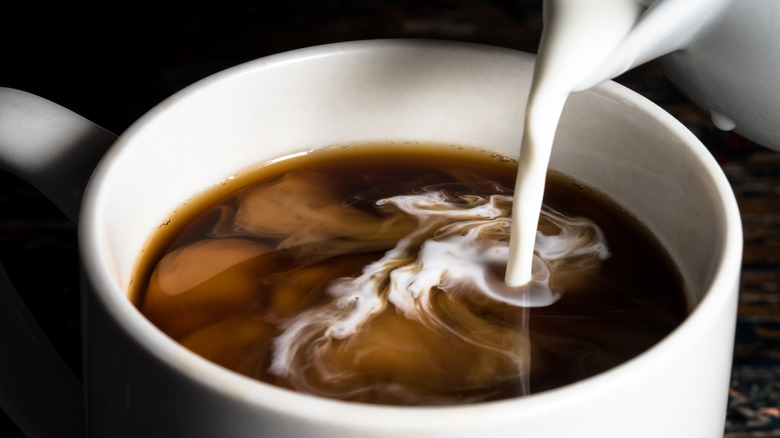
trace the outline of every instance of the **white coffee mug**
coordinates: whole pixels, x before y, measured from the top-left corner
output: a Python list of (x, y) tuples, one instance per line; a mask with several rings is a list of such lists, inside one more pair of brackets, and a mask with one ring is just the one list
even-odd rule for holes
[[(729, 383), (742, 245), (740, 218), (729, 184), (709, 152), (679, 122), (642, 97), (612, 82), (570, 96), (556, 137), (551, 166), (606, 194), (642, 221), (655, 234), (679, 266), (695, 309), (679, 327), (654, 347), (614, 369), (570, 385), (518, 399), (447, 407), (392, 407), (351, 403), (309, 396), (255, 381), (212, 364), (172, 341), (139, 313), (126, 296), (134, 265), (150, 235), (186, 200), (253, 166), (284, 155), (335, 145), (391, 141), (444, 143), (489, 149), (510, 156), (518, 156), (524, 109), (533, 68), (533, 56), (508, 49), (453, 42), (383, 40), (332, 44), (279, 54), (240, 65), (196, 83), (158, 105), (121, 135), (98, 165), (88, 185), (78, 221), (84, 280), (85, 367), (84, 373), (88, 431), (91, 436), (274, 437), (569, 437), (723, 437)], [(65, 156), (58, 159), (63, 167), (79, 157)], [(18, 166), (36, 177), (23, 158)]]

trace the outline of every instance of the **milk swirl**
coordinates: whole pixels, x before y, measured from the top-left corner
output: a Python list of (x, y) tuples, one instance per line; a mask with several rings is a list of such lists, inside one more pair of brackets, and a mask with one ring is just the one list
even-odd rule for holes
[[(533, 277), (530, 283), (522, 287), (508, 287), (499, 274), (508, 260), (512, 197), (503, 193), (486, 196), (469, 194), (452, 197), (439, 190), (428, 190), (423, 193), (391, 197), (377, 201), (379, 207), (391, 207), (418, 220), (416, 229), (402, 239), (380, 259), (367, 265), (360, 276), (340, 278), (327, 288), (333, 300), (324, 306), (302, 313), (288, 323), (284, 332), (275, 341), (271, 371), (297, 382), (297, 386), (306, 387), (307, 374), (315, 372), (324, 380), (337, 381), (341, 374), (328, 371), (333, 368), (320, 361), (337, 340), (344, 340), (356, 334), (373, 318), (391, 307), (407, 319), (417, 321), (431, 331), (456, 337), (480, 350), (503, 356), (515, 364), (520, 375), (526, 375), (530, 360), (527, 342), (527, 325), (523, 322), (513, 330), (521, 335), (512, 347), (484, 342), (470, 333), (460, 332), (433, 309), (432, 293), (444, 293), (454, 300), (459, 300), (458, 294), (472, 294), (477, 290), (489, 299), (520, 307), (548, 306), (558, 299), (559, 293), (550, 289), (550, 265), (565, 274), (567, 270), (580, 270), (597, 264), (610, 255), (599, 227), (587, 220), (568, 218), (552, 210), (542, 210), (541, 219), (556, 232), (548, 234), (537, 232)], [(294, 375), (301, 368), (300, 360), (305, 360), (307, 372)]]
[(514, 288), (503, 282), (509, 250), (515, 166), (484, 152), (445, 149), (372, 152), (370, 147), (345, 154), (339, 149), (293, 160), (280, 169), (269, 167), (242, 185), (192, 208), (197, 214), (172, 231), (176, 237), (151, 250), (151, 261), (138, 287), (144, 290), (139, 308), (154, 324), (185, 347), (229, 369), (283, 388), (349, 401), (401, 405), (435, 405), (507, 399), (556, 387), (591, 376), (625, 361), (668, 333), (684, 315), (685, 303), (672, 305), (680, 289), (672, 272), (656, 259), (654, 245), (607, 201), (561, 174), (549, 174), (546, 203), (536, 229), (533, 282)]

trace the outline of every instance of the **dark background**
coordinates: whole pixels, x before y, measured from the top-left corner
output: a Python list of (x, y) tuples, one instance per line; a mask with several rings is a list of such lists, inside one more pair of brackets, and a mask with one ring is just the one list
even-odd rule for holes
[[(4, 12), (0, 26), (0, 86), (18, 88), (48, 98), (119, 134), (147, 110), (171, 94), (212, 73), (248, 60), (291, 49), (339, 41), (380, 38), (429, 38), (470, 41), (536, 52), (541, 29), (541, 0), (445, 0), (435, 1), (321, 0), (267, 0), (262, 2), (165, 4), (109, 3), (87, 7), (79, 4), (31, 2)], [(760, 147), (736, 135), (715, 130), (706, 115), (692, 105), (650, 64), (623, 75), (618, 81), (651, 99), (685, 124), (711, 150), (731, 182), (741, 207), (745, 236), (745, 248), (735, 360), (725, 435), (730, 438), (780, 437), (780, 216), (780, 154)], [(0, 260), (41, 325), (73, 370), (80, 367), (78, 284), (78, 257), (75, 226), (34, 190), (14, 176), (0, 171)], [(0, 361), (13, 359), (0, 352)], [(9, 422), (0, 416), (0, 429)], [(1, 436), (15, 436), (13, 429)]]

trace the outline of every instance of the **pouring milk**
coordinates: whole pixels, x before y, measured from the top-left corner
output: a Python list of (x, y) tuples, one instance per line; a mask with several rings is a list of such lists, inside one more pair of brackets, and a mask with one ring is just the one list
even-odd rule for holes
[(731, 0), (546, 0), (544, 6), (544, 26), (526, 111), (515, 193), (509, 255), (505, 279), (508, 286), (522, 286), (531, 282), (535, 243), (547, 169), (558, 121), (567, 98), (571, 92), (583, 90), (616, 76), (636, 66), (684, 47), (704, 28), (715, 21), (730, 4)]
[(599, 67), (629, 32), (644, 9), (641, 4), (633, 0), (600, 0), (594, 1), (562, 0), (545, 3), (545, 26), (540, 46), (526, 112), (514, 199), (509, 258), (505, 281), (510, 286), (523, 286), (532, 280), (533, 253), (547, 170), (555, 132), (565, 102), (571, 91)]

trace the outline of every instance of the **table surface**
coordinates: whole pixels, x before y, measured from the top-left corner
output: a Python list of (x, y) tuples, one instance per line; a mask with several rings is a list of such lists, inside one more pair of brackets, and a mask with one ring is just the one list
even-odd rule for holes
[[(134, 4), (105, 6), (56, 5), (39, 8), (35, 2), (6, 17), (0, 29), (0, 86), (23, 89), (62, 104), (118, 134), (152, 106), (174, 92), (210, 74), (245, 61), (286, 50), (336, 41), (379, 38), (429, 38), (470, 41), (536, 52), (542, 26), (541, 0), (443, 0), (424, 2), (409, 0), (330, 0), (326, 1), (268, 0), (264, 2), (201, 4), (180, 8), (159, 5), (147, 10)], [(780, 182), (780, 154), (764, 149), (734, 134), (716, 130), (706, 115), (686, 100), (653, 65), (645, 65), (620, 77), (618, 81), (654, 101), (686, 125), (715, 156), (731, 183), (741, 209), (745, 243), (736, 342), (725, 437), (733, 438), (780, 437)], [(72, 368), (79, 368), (78, 257), (74, 225), (28, 185), (9, 174), (0, 171), (0, 260), (47, 334)]]

